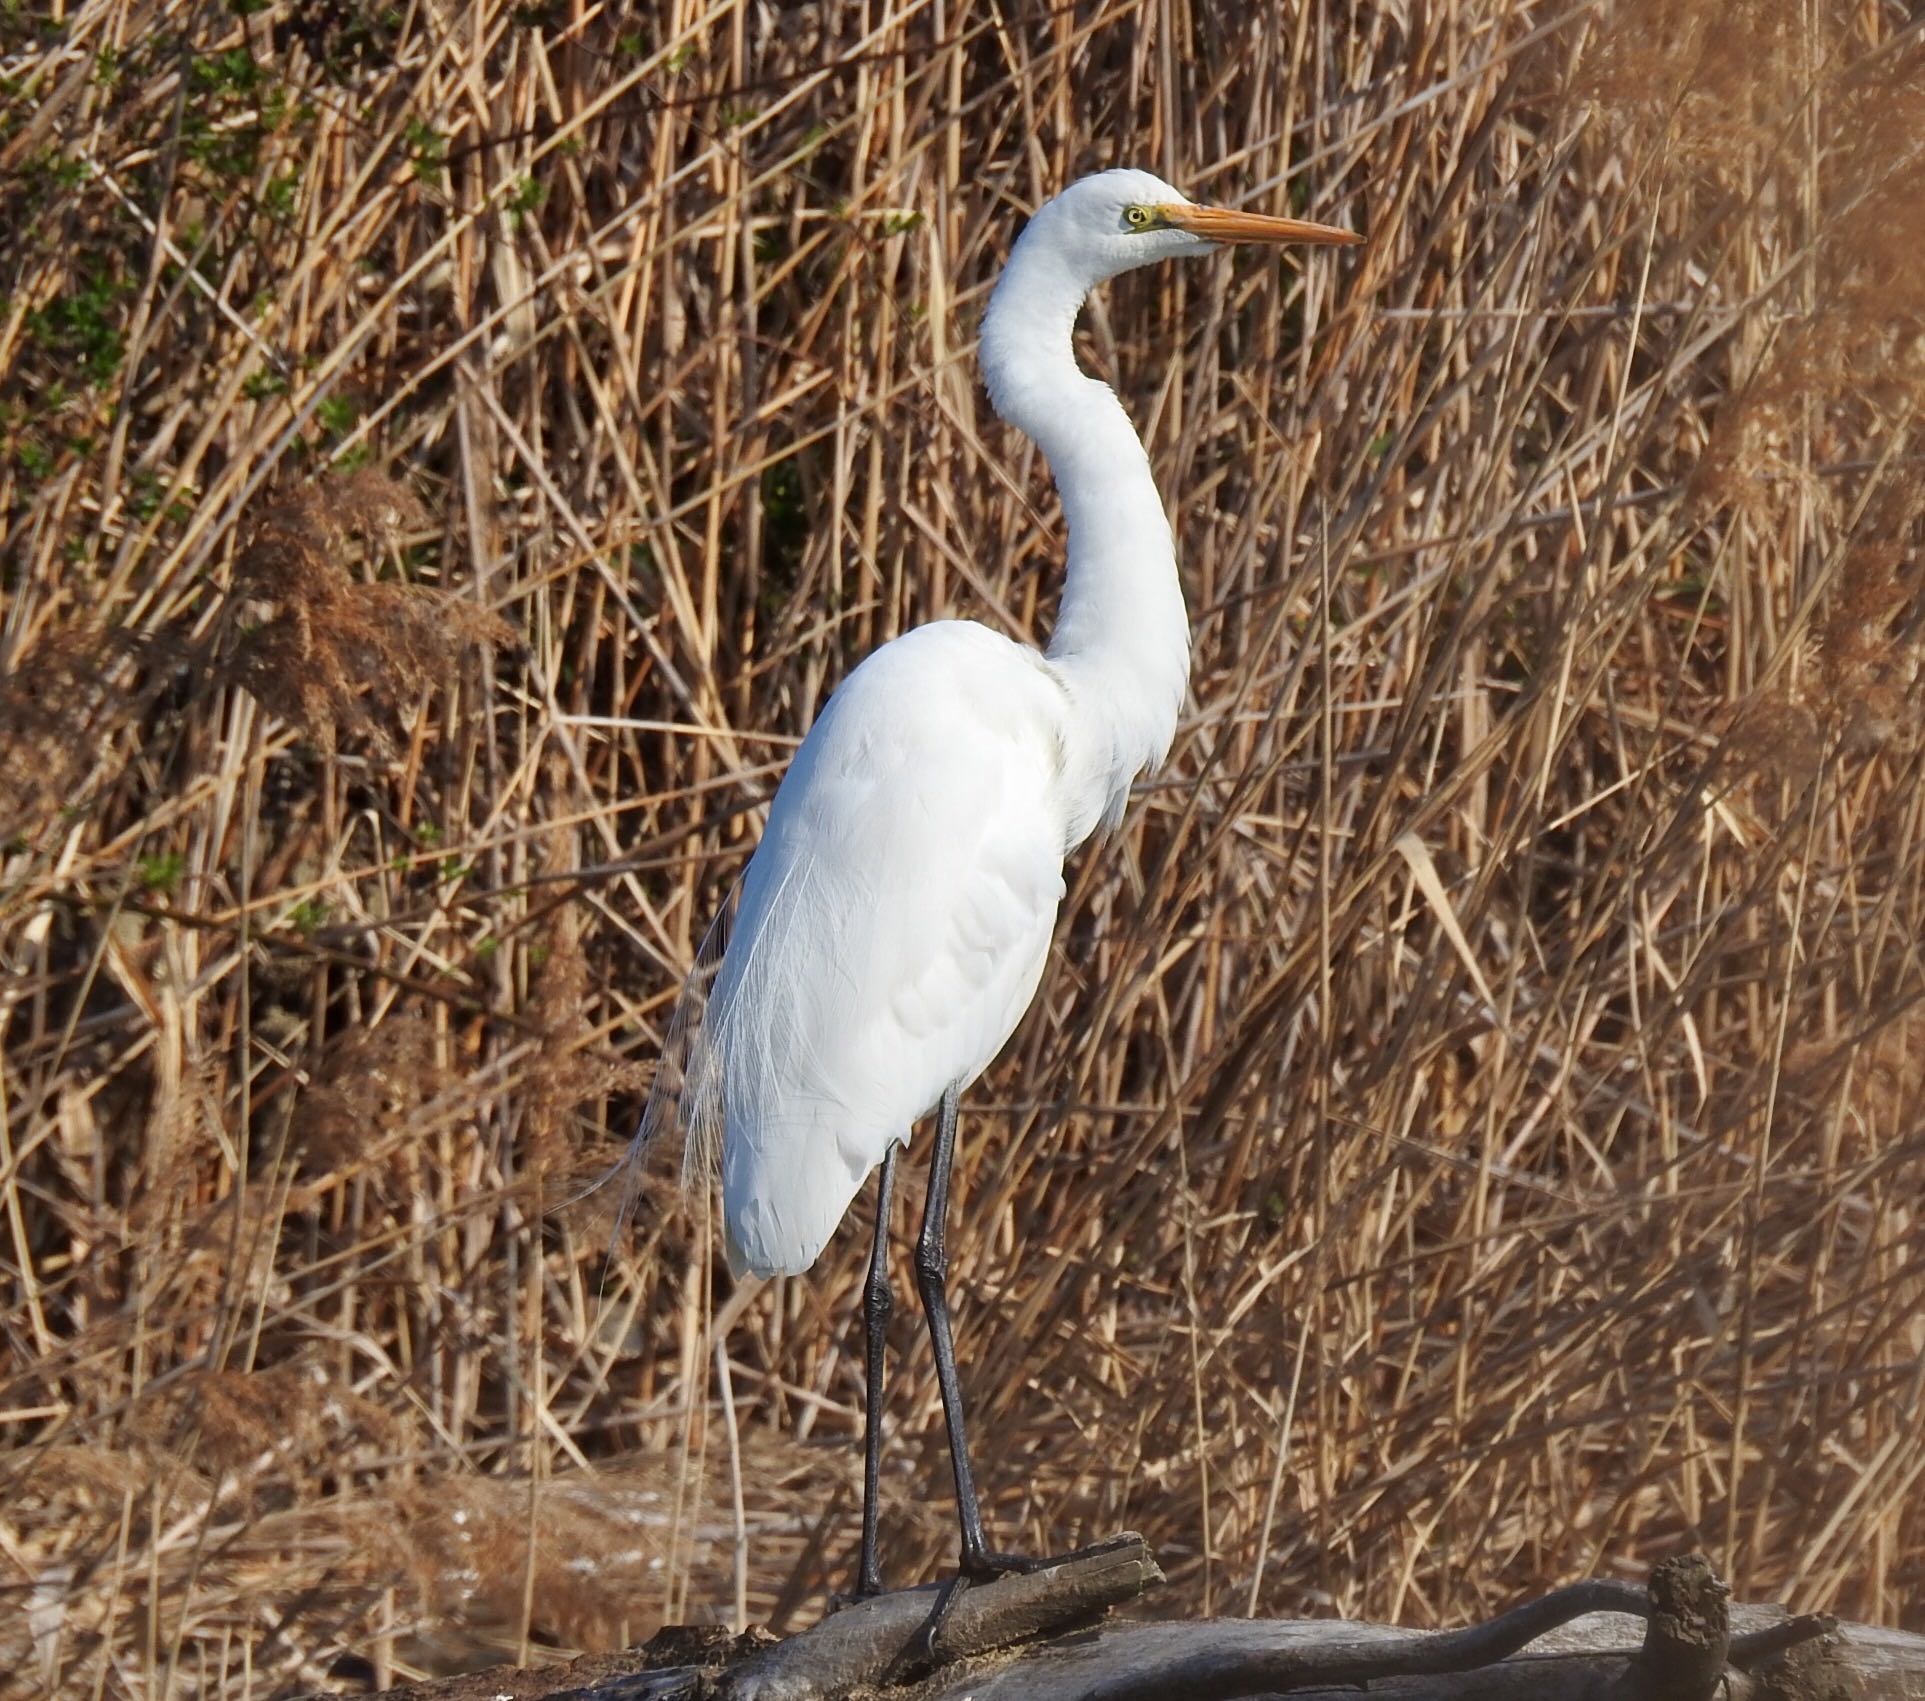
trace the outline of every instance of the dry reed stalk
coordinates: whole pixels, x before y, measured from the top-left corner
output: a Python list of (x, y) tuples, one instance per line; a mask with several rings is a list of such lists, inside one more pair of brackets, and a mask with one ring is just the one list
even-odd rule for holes
[[(1160, 0), (1021, 11), (924, 4), (421, 9), (103, 3), (0, 20), (0, 525), (0, 1661), (23, 1692), (253, 1695), (450, 1668), (734, 1611), (732, 1443), (740, 1458), (750, 1616), (792, 1622), (852, 1560), (862, 1231), (844, 1233), (811, 1279), (730, 1295), (706, 1230), (653, 1190), (612, 1258), (606, 1199), (565, 1208), (627, 1131), (674, 992), (792, 745), (856, 657), (914, 620), (960, 612), (1029, 635), (1049, 621), (1061, 523), (1039, 459), (990, 420), (971, 378), (973, 322), (1021, 212), (1087, 167), (1146, 163), (1200, 193), (1356, 221), (1373, 239), (1351, 262), (1300, 270), (1253, 256), (1123, 281), (1087, 316), (1084, 357), (1119, 384), (1173, 506), (1197, 636), (1193, 711), (1118, 842), (1082, 857), (1038, 1007), (970, 1103), (955, 1197), (960, 1334), (998, 1535), (1032, 1547), (1143, 1528), (1187, 1606), (1455, 1621), (1562, 1578), (1708, 1545), (1738, 1593), (1901, 1622), (1922, 1610), (1920, 947), (1918, 46), (1900, 7), (1747, 0), (1745, 32), (1678, 5), (1217, 8)], [(891, 1406), (889, 1570), (928, 1575), (950, 1549), (933, 1375), (905, 1315)]]

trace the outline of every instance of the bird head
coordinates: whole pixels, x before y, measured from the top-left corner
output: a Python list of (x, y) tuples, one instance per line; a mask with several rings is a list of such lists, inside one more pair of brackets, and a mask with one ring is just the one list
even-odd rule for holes
[(1199, 205), (1153, 173), (1132, 169), (1113, 169), (1087, 176), (1070, 185), (1040, 209), (1023, 232), (1022, 246), (1047, 245), (1056, 260), (1087, 288), (1129, 270), (1167, 258), (1208, 252), (1220, 244), (1240, 242), (1354, 245), (1364, 239), (1354, 232), (1304, 220)]

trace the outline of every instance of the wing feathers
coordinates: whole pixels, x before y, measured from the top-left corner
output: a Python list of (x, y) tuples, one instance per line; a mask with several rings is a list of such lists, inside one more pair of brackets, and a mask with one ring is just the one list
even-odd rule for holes
[(676, 1068), (666, 1057), (640, 1138), (660, 1137), (673, 1116), (656, 1098), (679, 1092), (695, 1173), (718, 1127), (730, 1262), (763, 1273), (807, 1268), (826, 1242), (867, 1173), (950, 1084), (971, 1081), (1001, 1048), (1035, 991), (1061, 896), (1066, 819), (1060, 784), (1062, 694), (1032, 653), (967, 622), (922, 627), (876, 652), (843, 683), (798, 752), (772, 806), (766, 833), (740, 885), (732, 936), (718, 967), (697, 965), (703, 1017), (670, 1028), (688, 1052)]

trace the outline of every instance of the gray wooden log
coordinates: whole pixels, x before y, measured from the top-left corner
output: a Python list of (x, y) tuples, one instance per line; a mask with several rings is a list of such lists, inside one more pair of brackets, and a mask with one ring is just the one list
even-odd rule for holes
[[(1701, 1559), (1670, 1561), (1654, 1570), (1648, 1589), (1604, 1580), (1571, 1585), (1467, 1629), (1427, 1632), (1325, 1621), (1099, 1622), (1161, 1578), (1142, 1539), (1130, 1536), (1035, 1574), (1011, 1577), (964, 1592), (939, 1623), (931, 1672), (925, 1636), (938, 1590), (903, 1591), (852, 1606), (782, 1643), (666, 1635), (631, 1657), (653, 1669), (619, 1670), (607, 1655), (570, 1673), (519, 1673), (484, 1686), (522, 1701), (839, 1701), (856, 1695), (918, 1701), (1218, 1701), (1289, 1694), (1293, 1701), (1354, 1701), (1365, 1684), (1372, 1701), (1888, 1701), (1925, 1701), (1925, 1637), (1786, 1614), (1778, 1608), (1726, 1605), (1724, 1588)], [(457, 1701), (481, 1691), (459, 1689), (424, 1684), (409, 1692), (409, 1701)]]
[[(1372, 1693), (1430, 1697), (1607, 1701), (1709, 1701), (1749, 1680), (1745, 1667), (1777, 1658), (1784, 1648), (1828, 1631), (1829, 1620), (1775, 1620), (1733, 1639), (1723, 1587), (1704, 1561), (1695, 1557), (1669, 1562), (1655, 1570), (1648, 1591), (1608, 1580), (1570, 1585), (1468, 1629), (1428, 1633), (1336, 1625), (1228, 1621), (1210, 1624), (1116, 1626), (1097, 1636), (1029, 1651), (999, 1672), (945, 1670), (926, 1697), (1057, 1701), (1228, 1701), (1259, 1694), (1334, 1694), (1369, 1683)], [(1602, 1613), (1645, 1620), (1641, 1641), (1604, 1619)], [(1574, 1619), (1600, 1626), (1574, 1643), (1567, 1628)]]
[[(965, 1590), (948, 1605), (934, 1644), (935, 1663), (944, 1667), (1098, 1619), (1112, 1607), (1132, 1599), (1163, 1578), (1143, 1538), (1131, 1533), (1056, 1565)], [(809, 1629), (729, 1669), (716, 1684), (717, 1701), (823, 1701), (892, 1676), (913, 1675), (907, 1666), (938, 1604), (939, 1588), (894, 1592), (846, 1607)]]
[[(1013, 1651), (998, 1664), (946, 1669), (914, 1692), (916, 1701), (1081, 1701), (1188, 1696), (1166, 1680), (1195, 1659), (1231, 1654), (1253, 1675), (1265, 1667), (1282, 1672), (1305, 1655), (1327, 1661), (1335, 1649), (1363, 1660), (1415, 1638), (1415, 1633), (1379, 1627), (1309, 1622), (1224, 1621), (1215, 1623), (1114, 1624), (1094, 1635)], [(1297, 1701), (1442, 1701), (1654, 1701), (1663, 1692), (1644, 1684), (1637, 1662), (1638, 1645), (1619, 1618), (1586, 1617), (1520, 1654), (1472, 1672), (1395, 1677), (1368, 1681), (1269, 1685), (1242, 1691), (1245, 1696), (1284, 1695)], [(1805, 1644), (1754, 1673), (1728, 1672), (1716, 1694), (1734, 1701), (1925, 1701), (1925, 1638), (1848, 1624), (1823, 1641)], [(1736, 1615), (1736, 1620), (1772, 1617), (1765, 1608)]]
[[(821, 1701), (873, 1686), (898, 1671), (934, 1612), (942, 1589), (934, 1584), (853, 1603), (793, 1637), (717, 1666), (676, 1665), (606, 1677), (586, 1686), (558, 1685), (545, 1701), (737, 1701)], [(1043, 1570), (1007, 1577), (960, 1594), (942, 1621), (935, 1654), (941, 1665), (974, 1659), (1004, 1647), (1098, 1621), (1108, 1609), (1132, 1599), (1163, 1579), (1144, 1541), (1128, 1533)], [(417, 1692), (408, 1701), (428, 1701)]]

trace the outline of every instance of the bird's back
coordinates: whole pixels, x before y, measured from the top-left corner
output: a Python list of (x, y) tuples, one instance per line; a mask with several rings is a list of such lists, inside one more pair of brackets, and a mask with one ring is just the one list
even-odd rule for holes
[(731, 1263), (760, 1274), (803, 1270), (814, 1261), (867, 1174), (952, 1083), (967, 1085), (999, 1051), (1035, 992), (1061, 897), (1066, 818), (1061, 779), (1065, 696), (1040, 656), (974, 623), (947, 621), (920, 627), (876, 651), (838, 688), (779, 786), (763, 839), (743, 878), (733, 934), (709, 1004), (708, 1029), (724, 1104), (723, 1194)]

